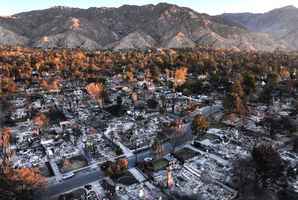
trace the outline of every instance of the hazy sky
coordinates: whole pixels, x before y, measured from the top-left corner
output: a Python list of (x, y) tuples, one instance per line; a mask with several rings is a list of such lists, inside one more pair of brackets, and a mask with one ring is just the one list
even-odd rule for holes
[(298, 7), (298, 0), (0, 0), (1, 2), (0, 11), (0, 15), (11, 15), (20, 12), (39, 9), (43, 9), (59, 5), (73, 7), (87, 8), (90, 7), (118, 7), (124, 4), (142, 5), (151, 3), (156, 4), (160, 2), (166, 2), (188, 7), (189, 7), (199, 12), (202, 12), (210, 14), (220, 14), (226, 12), (265, 12), (275, 8), (291, 5)]

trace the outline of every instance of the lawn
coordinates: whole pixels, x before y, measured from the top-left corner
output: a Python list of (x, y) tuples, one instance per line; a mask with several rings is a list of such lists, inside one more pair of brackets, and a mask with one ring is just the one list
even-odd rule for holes
[(117, 178), (116, 182), (117, 182), (124, 185), (128, 186), (133, 184), (138, 183), (138, 182), (134, 176), (128, 171), (126, 171), (126, 172), (121, 175), (121, 176)]
[(165, 169), (169, 164), (169, 161), (165, 159), (161, 158), (163, 159), (159, 159), (152, 162), (152, 169), (154, 172)]
[(177, 151), (173, 154), (175, 158), (177, 158), (180, 162), (184, 163), (185, 161), (190, 159), (198, 155), (199, 155), (199, 153), (189, 148), (185, 148), (181, 149)]
[(58, 164), (59, 168), (62, 173), (66, 173), (71, 171), (79, 169), (88, 165), (88, 163), (86, 159), (82, 156), (76, 156), (68, 159), (69, 161), (67, 165), (63, 164), (63, 163), (62, 159)]

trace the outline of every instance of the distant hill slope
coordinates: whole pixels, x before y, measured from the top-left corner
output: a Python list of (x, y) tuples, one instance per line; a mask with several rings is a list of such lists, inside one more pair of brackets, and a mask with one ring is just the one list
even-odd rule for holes
[[(264, 33), (256, 33), (257, 28), (253, 30), (242, 21), (235, 21), (232, 15), (214, 16), (198, 13), (188, 8), (165, 3), (161, 3), (156, 5), (134, 6), (125, 5), (118, 8), (93, 8), (85, 9), (62, 7), (55, 7), (44, 10), (31, 11), (17, 14), (11, 17), (4, 17), (0, 18), (0, 44), (9, 44), (13, 45), (20, 44), (32, 47), (40, 47), (45, 48), (62, 47), (71, 48), (80, 47), (91, 50), (105, 48), (123, 49), (130, 48), (162, 47), (175, 48), (193, 47), (196, 45), (204, 45), (216, 48), (225, 48), (241, 50), (260, 50), (271, 51), (277, 49), (292, 49), (294, 45), (284, 41), (280, 38), (273, 38), (270, 34)], [(287, 37), (295, 39), (296, 31)]]
[(297, 50), (298, 48), (298, 8), (291, 6), (286, 6), (286, 7), (275, 9), (269, 12), (262, 14), (243, 13), (231, 14), (224, 14), (220, 16), (227, 21), (229, 21), (241, 25), (245, 27), (250, 31), (267, 33), (274, 37), (275, 40), (285, 42), (289, 48)]

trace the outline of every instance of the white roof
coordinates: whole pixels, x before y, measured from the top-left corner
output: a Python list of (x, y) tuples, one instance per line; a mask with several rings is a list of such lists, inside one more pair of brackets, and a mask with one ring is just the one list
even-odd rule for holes
[(209, 128), (207, 131), (207, 133), (212, 134), (216, 134), (221, 132), (222, 130), (221, 129), (213, 128)]

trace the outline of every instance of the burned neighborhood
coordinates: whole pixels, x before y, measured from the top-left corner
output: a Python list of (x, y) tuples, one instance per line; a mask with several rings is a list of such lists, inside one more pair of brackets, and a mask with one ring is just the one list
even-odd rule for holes
[(54, 49), (50, 50), (5, 47), (0, 52), (1, 80), (1, 143), (0, 157), (2, 178), (7, 192), (0, 195), (1, 199), (8, 199), (13, 192), (19, 195), (18, 199), (25, 194), (28, 198), (37, 199), (65, 200), (72, 199), (88, 200), (105, 199), (150, 199), (154, 200), (171, 199), (233, 200), (286, 199), (293, 200), (298, 198), (298, 73), (297, 69), (298, 55), (293, 53), (238, 52), (231, 50), (213, 50), (208, 48), (186, 49), (155, 49), (120, 51), (100, 51), (94, 52), (79, 50)]

